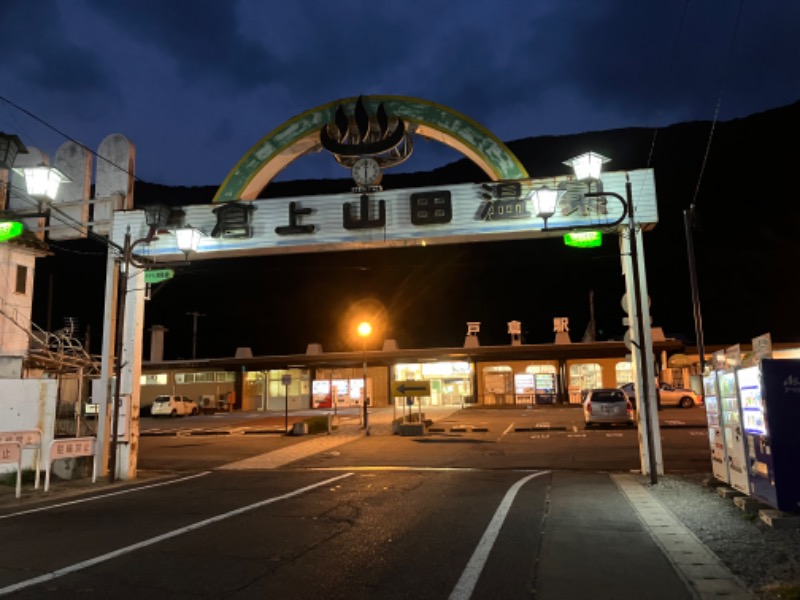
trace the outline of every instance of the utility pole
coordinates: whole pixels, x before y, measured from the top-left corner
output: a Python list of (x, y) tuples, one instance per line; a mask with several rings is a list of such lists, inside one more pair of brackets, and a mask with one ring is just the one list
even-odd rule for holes
[(193, 317), (193, 324), (192, 347), (192, 359), (196, 359), (197, 341), (197, 321), (199, 317), (207, 316), (205, 314), (194, 311), (192, 312), (187, 312), (186, 314)]

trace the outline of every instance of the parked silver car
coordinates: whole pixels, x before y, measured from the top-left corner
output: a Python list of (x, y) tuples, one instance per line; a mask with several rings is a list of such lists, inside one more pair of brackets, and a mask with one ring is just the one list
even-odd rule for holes
[(596, 424), (619, 424), (631, 426), (635, 424), (634, 408), (622, 390), (617, 388), (600, 388), (588, 390), (582, 404), (586, 429)]
[[(677, 406), (683, 408), (690, 408), (696, 405), (703, 403), (702, 396), (687, 388), (677, 387), (667, 383), (659, 383), (656, 388), (658, 395), (658, 406)], [(628, 383), (623, 385), (618, 388), (623, 391), (635, 407), (636, 405), (634, 383)]]

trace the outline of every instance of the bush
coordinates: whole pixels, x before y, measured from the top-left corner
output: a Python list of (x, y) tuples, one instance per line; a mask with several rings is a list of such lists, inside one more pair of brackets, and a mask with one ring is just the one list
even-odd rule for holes
[[(16, 486), (17, 474), (16, 470), (0, 475), (0, 485)], [(35, 481), (35, 469), (23, 469), (22, 474), (22, 484), (33, 484)], [(40, 472), (40, 476), (44, 475)]]

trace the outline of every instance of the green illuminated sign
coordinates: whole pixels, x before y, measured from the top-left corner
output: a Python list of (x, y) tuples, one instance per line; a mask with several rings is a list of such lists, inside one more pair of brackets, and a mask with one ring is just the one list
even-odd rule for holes
[(583, 248), (588, 248), (601, 246), (602, 242), (602, 234), (598, 231), (586, 231), (584, 232), (571, 232), (564, 235), (564, 242), (567, 246)]
[(160, 269), (158, 270), (147, 270), (145, 273), (145, 283), (157, 283), (165, 281), (172, 278), (174, 275), (174, 269)]
[(24, 227), (21, 222), (11, 221), (6, 221), (4, 222), (0, 222), (0, 242), (14, 238), (22, 234)]

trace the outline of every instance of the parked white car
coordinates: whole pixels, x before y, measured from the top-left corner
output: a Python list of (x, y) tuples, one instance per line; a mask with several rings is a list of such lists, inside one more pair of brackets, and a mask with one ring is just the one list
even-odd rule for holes
[(168, 416), (175, 417), (180, 416), (195, 415), (199, 413), (199, 407), (195, 402), (187, 397), (178, 395), (163, 395), (158, 396), (154, 399), (151, 411), (151, 416)]

